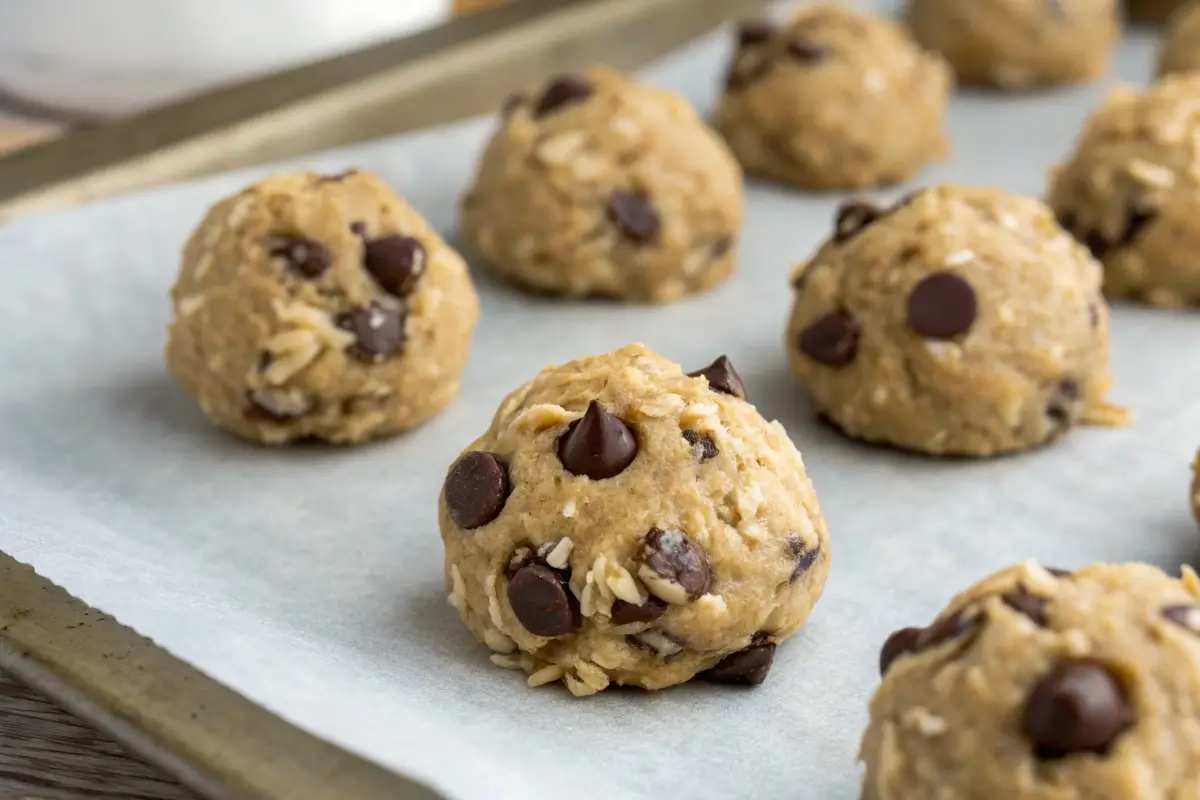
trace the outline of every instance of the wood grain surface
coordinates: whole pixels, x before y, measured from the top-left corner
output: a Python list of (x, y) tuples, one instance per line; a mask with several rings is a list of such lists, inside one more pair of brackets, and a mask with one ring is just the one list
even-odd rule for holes
[(196, 796), (160, 771), (128, 753), (121, 746), (55, 706), (52, 702), (0, 672), (0, 800), (83, 800), (197, 800)]

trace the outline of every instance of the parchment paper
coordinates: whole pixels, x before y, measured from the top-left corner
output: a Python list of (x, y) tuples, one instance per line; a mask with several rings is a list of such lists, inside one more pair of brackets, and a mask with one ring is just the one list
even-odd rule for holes
[[(1185, 502), (1189, 452), (1200, 442), (1200, 316), (1128, 307), (1117, 309), (1114, 329), (1115, 399), (1134, 407), (1137, 425), (1124, 430), (1082, 429), (1054, 448), (992, 461), (935, 461), (852, 444), (817, 426), (785, 367), (780, 338), (789, 300), (785, 273), (827, 233), (838, 196), (812, 196), (752, 182), (738, 276), (711, 294), (660, 309), (532, 300), (479, 279), (485, 305), (461, 399), (424, 429), (362, 449), (259, 450), (212, 429), (167, 375), (160, 356), (179, 244), (208, 204), (268, 170), (257, 170), (21, 222), (0, 233), (0, 548), (286, 719), (462, 800), (593, 798), (733, 798), (834, 800), (857, 796), (856, 751), (884, 637), (897, 626), (926, 623), (951, 594), (996, 568), (1030, 557), (1067, 568), (1095, 560), (1146, 560), (1174, 570), (1192, 556), (1196, 533)], [(763, 415), (783, 421), (805, 456), (831, 526), (833, 566), (827, 590), (804, 632), (781, 647), (768, 683), (752, 690), (697, 684), (655, 694), (621, 690), (578, 701), (559, 688), (527, 689), (521, 676), (493, 667), (446, 604), (434, 504), (445, 468), (461, 447), (483, 430), (502, 395), (546, 364), (620, 346), (637, 339), (693, 369), (728, 352)], [(1045, 168), (1067, 151), (1086, 111), (1101, 97), (1111, 77), (1091, 86), (1016, 98), (963, 93), (955, 98), (950, 123), (957, 156), (922, 176), (1041, 193)], [(455, 228), (455, 204), (492, 122), (482, 121), (307, 160), (305, 164), (332, 171), (354, 164), (379, 171), (448, 235)], [(646, 78), (678, 88), (707, 109), (728, 48), (721, 35), (647, 71)], [(1149, 34), (1133, 35), (1113, 70), (1125, 79), (1146, 80), (1153, 43)]]

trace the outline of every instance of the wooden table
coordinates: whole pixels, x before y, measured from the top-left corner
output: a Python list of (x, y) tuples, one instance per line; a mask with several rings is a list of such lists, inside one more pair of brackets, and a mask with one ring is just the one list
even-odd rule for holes
[(0, 800), (35, 798), (39, 800), (63, 800), (81, 798), (99, 800), (197, 800), (196, 796), (165, 774), (128, 753), (123, 747), (60, 709), (40, 695), (0, 673)]

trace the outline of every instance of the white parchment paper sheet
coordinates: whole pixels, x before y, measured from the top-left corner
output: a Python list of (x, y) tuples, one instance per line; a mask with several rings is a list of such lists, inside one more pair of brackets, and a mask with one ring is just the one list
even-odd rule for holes
[[(856, 748), (884, 637), (897, 626), (926, 623), (952, 593), (994, 569), (1031, 556), (1065, 568), (1096, 560), (1147, 560), (1175, 570), (1192, 555), (1196, 533), (1185, 507), (1188, 455), (1200, 439), (1200, 315), (1124, 307), (1115, 312), (1115, 398), (1137, 410), (1137, 425), (1125, 430), (1081, 430), (1053, 449), (987, 462), (937, 461), (854, 445), (817, 426), (785, 367), (780, 338), (788, 307), (787, 270), (827, 233), (838, 196), (812, 196), (752, 182), (738, 276), (710, 294), (661, 309), (532, 300), (480, 279), (484, 311), (460, 400), (425, 428), (386, 443), (354, 450), (252, 448), (211, 428), (166, 375), (160, 354), (179, 246), (206, 206), (263, 169), (19, 222), (0, 233), (0, 548), (296, 724), (463, 800), (590, 798), (733, 798), (834, 800), (857, 796)], [(615, 690), (581, 702), (559, 688), (527, 689), (521, 676), (494, 668), (446, 603), (434, 506), (444, 470), (461, 447), (483, 430), (501, 397), (544, 365), (617, 347), (638, 339), (692, 369), (728, 352), (762, 413), (785, 424), (805, 456), (831, 524), (833, 569), (826, 593), (804, 631), (780, 648), (770, 681), (754, 691), (700, 684), (654, 694)], [(1102, 95), (1111, 77), (1096, 85), (1017, 98), (964, 93), (955, 98), (950, 123), (957, 155), (923, 176), (1041, 193), (1045, 168), (1067, 150), (1086, 112)], [(305, 164), (332, 171), (353, 164), (379, 171), (448, 235), (455, 229), (455, 206), (492, 122), (483, 121), (310, 159)], [(709, 108), (728, 48), (721, 35), (645, 73)], [(1144, 81), (1154, 42), (1143, 33), (1128, 40), (1113, 73)]]

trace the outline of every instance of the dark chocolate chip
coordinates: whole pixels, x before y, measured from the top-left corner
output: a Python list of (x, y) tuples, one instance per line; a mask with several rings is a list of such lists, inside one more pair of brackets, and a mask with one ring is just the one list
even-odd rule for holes
[(1165, 607), (1162, 612), (1165, 618), (1195, 634), (1200, 634), (1200, 605), (1188, 604), (1182, 604)]
[(748, 20), (740, 24), (737, 29), (737, 41), (740, 48), (756, 46), (766, 43), (772, 39), (776, 32), (776, 26), (769, 20)]
[(1111, 244), (1097, 231), (1089, 230), (1083, 238), (1084, 243), (1096, 260), (1103, 261), (1112, 248)]
[(557, 637), (573, 632), (581, 626), (581, 619), (578, 603), (561, 574), (540, 563), (530, 563), (519, 569), (508, 584), (508, 598), (510, 606), (521, 625), (532, 635), (544, 637)]
[(572, 422), (558, 441), (558, 456), (564, 468), (572, 474), (598, 480), (610, 478), (622, 472), (631, 464), (638, 454), (638, 442), (633, 429), (622, 420), (606, 411), (598, 401), (592, 400), (583, 417)]
[(468, 530), (478, 528), (491, 522), (501, 513), (511, 490), (506, 465), (494, 454), (481, 451), (472, 451), (461, 456), (450, 468), (445, 479), (443, 493), (448, 513), (455, 525)]
[(426, 264), (426, 250), (419, 240), (413, 237), (400, 235), (389, 235), (367, 241), (364, 246), (364, 267), (386, 291), (398, 297), (407, 297), (413, 290), (424, 272)]
[(518, 92), (509, 95), (502, 104), (501, 111), (501, 116), (505, 118), (509, 117), (519, 109), (527, 100), (524, 94)]
[(927, 276), (914, 286), (907, 299), (907, 318), (909, 326), (919, 335), (932, 339), (951, 339), (969, 330), (976, 318), (978, 309), (976, 293), (967, 281), (956, 273), (941, 271)]
[(885, 212), (873, 204), (862, 200), (853, 200), (843, 203), (836, 211), (833, 241), (840, 243), (847, 241), (863, 229), (884, 216)]
[(349, 229), (355, 235), (366, 240), (367, 236), (367, 226), (365, 222), (361, 221), (357, 221), (350, 224)]
[(648, 595), (646, 602), (641, 605), (635, 605), (620, 599), (614, 600), (611, 613), (611, 619), (614, 625), (623, 625), (635, 623), (646, 623), (655, 621), (666, 612), (668, 604), (653, 595)]
[(1077, 382), (1069, 379), (1065, 379), (1057, 383), (1051, 397), (1047, 404), (1046, 413), (1051, 422), (1051, 437), (1059, 435), (1071, 426), (1079, 415), (1080, 406), (1079, 399), (1080, 388)]
[(276, 236), (271, 242), (270, 256), (284, 259), (290, 268), (307, 279), (319, 278), (332, 264), (332, 255), (329, 249), (322, 244), (301, 236), (293, 235)]
[(793, 582), (810, 569), (820, 556), (820, 549), (819, 544), (811, 548), (807, 546), (803, 538), (797, 536), (787, 539), (787, 545), (790, 556), (796, 561), (789, 580)]
[(1023, 586), (1019, 586), (1016, 590), (1004, 594), (1001, 599), (1009, 607), (1027, 617), (1040, 627), (1047, 627), (1046, 609), (1048, 603), (1046, 599), (1031, 593)]
[(758, 685), (764, 682), (770, 670), (777, 645), (773, 643), (752, 645), (726, 657), (716, 665), (704, 673), (703, 677), (712, 682), (737, 685)]
[(974, 628), (978, 619), (960, 611), (951, 615), (940, 618), (923, 630), (918, 643), (918, 650), (924, 650), (938, 646), (952, 639), (960, 637)]
[(682, 432), (683, 437), (692, 448), (700, 446), (699, 461), (704, 462), (717, 456), (719, 451), (711, 437), (707, 434), (701, 434), (696, 431), (688, 429)]
[(585, 101), (593, 94), (593, 88), (589, 80), (584, 77), (570, 74), (553, 77), (548, 81), (533, 108), (534, 117), (542, 117), (561, 110), (567, 106)]
[(338, 316), (336, 320), (337, 325), (353, 334), (356, 340), (351, 347), (352, 353), (361, 360), (373, 363), (382, 362), (402, 349), (405, 339), (405, 314), (401, 311), (375, 304), (365, 307), (355, 308)]
[(274, 361), (275, 357), (273, 353), (269, 350), (261, 350), (257, 362), (257, 370), (260, 372), (265, 372)]
[(304, 416), (313, 409), (312, 399), (304, 396), (296, 397), (263, 389), (248, 390), (246, 396), (248, 405), (245, 412), (246, 419), (282, 424)]
[(799, 334), (797, 344), (800, 351), (816, 362), (831, 367), (842, 367), (851, 363), (856, 356), (859, 337), (859, 326), (846, 311), (838, 310), (829, 313), (812, 323)]
[(907, 627), (896, 631), (889, 636), (881, 649), (879, 665), (881, 676), (885, 674), (892, 663), (902, 655), (915, 653), (919, 650), (918, 643), (924, 629), (917, 627)]
[(1122, 680), (1106, 665), (1093, 659), (1078, 658), (1062, 660), (1033, 687), (1026, 701), (1023, 718), (1023, 730), (1033, 745), (1038, 758), (1056, 759), (1079, 753), (1104, 754), (1133, 721), (1133, 713)]
[(826, 59), (830, 54), (830, 49), (825, 45), (815, 42), (804, 40), (796, 40), (788, 43), (787, 48), (788, 54), (798, 61), (808, 65), (816, 64)]
[(712, 390), (733, 396), (743, 400), (748, 399), (743, 382), (727, 356), (721, 355), (710, 365), (700, 370), (688, 373), (688, 376), (694, 378), (703, 377), (707, 379), (709, 386)]
[(692, 600), (706, 593), (711, 585), (712, 573), (708, 558), (702, 549), (682, 531), (664, 531), (653, 527), (641, 540), (634, 559), (665, 580), (679, 585)]
[(1116, 247), (1126, 247), (1132, 244), (1141, 234), (1148, 225), (1157, 218), (1157, 210), (1142, 210), (1134, 209), (1130, 213), (1125, 229), (1119, 239), (1115, 244)]
[(627, 239), (638, 244), (653, 244), (658, 238), (661, 226), (660, 219), (648, 195), (640, 190), (615, 189), (610, 196), (608, 207), (608, 216)]

